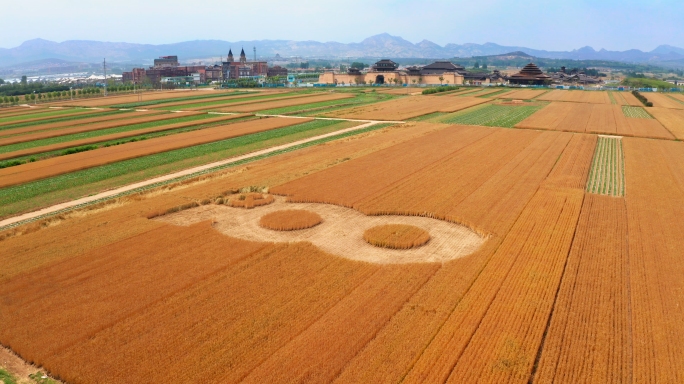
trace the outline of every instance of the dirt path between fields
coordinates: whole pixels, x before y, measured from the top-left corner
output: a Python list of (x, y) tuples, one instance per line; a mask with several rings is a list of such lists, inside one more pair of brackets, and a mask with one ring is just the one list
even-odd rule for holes
[[(378, 124), (389, 123), (386, 121), (365, 121), (365, 123), (357, 126), (325, 134), (312, 137), (294, 142), (273, 147), (261, 150), (240, 156), (192, 168), (125, 186), (68, 202), (63, 203), (41, 209), (36, 211), (5, 219), (0, 221), (0, 230), (12, 225), (18, 224), (24, 221), (28, 221), (72, 208), (104, 199), (110, 198), (140, 188), (176, 179), (182, 177), (191, 175), (214, 168), (267, 154), (289, 148), (298, 146), (310, 142), (339, 135), (366, 128)], [(300, 118), (298, 117), (282, 116), (285, 118)], [(323, 119), (326, 120), (346, 120), (344, 119)]]

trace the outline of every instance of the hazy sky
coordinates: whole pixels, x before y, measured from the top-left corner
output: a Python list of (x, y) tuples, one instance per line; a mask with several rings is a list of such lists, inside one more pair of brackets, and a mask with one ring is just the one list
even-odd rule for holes
[(478, 43), (493, 42), (504, 45), (515, 45), (548, 50), (570, 50), (589, 45), (597, 49), (622, 50), (634, 48), (648, 51), (663, 43), (684, 47), (684, 0), (580, 0), (569, 1), (539, 0), (516, 1), (506, 0), (451, 1), (441, 0), (308, 0), (272, 1), (203, 0), (199, 1), (153, 0), (118, 0), (114, 1), (84, 0), (49, 0), (9, 1), (0, 6), (2, 25), (0, 48), (16, 47), (26, 40), (40, 38), (54, 41), (85, 40), (159, 44), (201, 39), (217, 39), (230, 41), (272, 39), (358, 42), (372, 35), (385, 32), (402, 37), (414, 43), (426, 39), (441, 45), (449, 43)]

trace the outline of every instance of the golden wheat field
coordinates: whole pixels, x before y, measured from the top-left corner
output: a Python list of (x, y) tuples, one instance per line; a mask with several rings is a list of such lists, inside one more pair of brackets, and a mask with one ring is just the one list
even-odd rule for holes
[[(684, 117), (674, 98), (659, 93), (649, 109), (629, 94), (613, 92), (518, 90), (504, 96), (538, 103), (501, 104), (492, 98), (408, 95), (396, 92), (334, 94), (282, 91), (235, 108), (239, 115), (218, 115), (232, 95), (183, 100), (160, 93), (145, 107), (158, 112), (120, 112), (117, 105), (136, 101), (127, 96), (81, 102), (110, 108), (93, 111), (17, 107), (0, 111), (0, 191), (0, 343), (9, 353), (65, 383), (576, 383), (684, 383), (684, 143)], [(181, 105), (202, 105), (195, 112), (177, 115), (162, 110)], [(260, 118), (254, 113), (283, 107), (282, 117)], [(455, 118), (472, 125), (452, 124)]]

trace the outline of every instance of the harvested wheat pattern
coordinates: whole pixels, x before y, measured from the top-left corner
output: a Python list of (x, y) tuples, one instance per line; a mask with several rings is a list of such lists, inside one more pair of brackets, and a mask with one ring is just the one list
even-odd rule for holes
[[(248, 210), (234, 208), (223, 205), (207, 205), (172, 214), (154, 219), (177, 225), (185, 226), (204, 221), (212, 220), (215, 229), (229, 236), (250, 241), (283, 243), (309, 241), (324, 251), (349, 259), (382, 264), (393, 264), (443, 262), (471, 254), (477, 250), (486, 240), (464, 226), (430, 218), (392, 215), (384, 216), (367, 216), (355, 210), (327, 204), (286, 202), (284, 197), (276, 197), (276, 201), (272, 204)], [(366, 230), (383, 224), (397, 224), (410, 225), (423, 229), (432, 236), (428, 243), (418, 248), (401, 250), (375, 247), (364, 240), (363, 235)], [(261, 218), (269, 214), (284, 209), (292, 209), (305, 210), (316, 213), (323, 219), (322, 223), (312, 228), (289, 232), (278, 232), (263, 228), (259, 224)]]

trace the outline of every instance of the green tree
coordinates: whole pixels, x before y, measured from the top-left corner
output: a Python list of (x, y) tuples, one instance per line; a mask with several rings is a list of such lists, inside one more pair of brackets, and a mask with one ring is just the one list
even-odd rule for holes
[(354, 62), (351, 64), (351, 68), (355, 68), (360, 70), (365, 68), (369, 66), (368, 65), (364, 63), (360, 62)]
[(4, 84), (5, 82), (1, 77), (0, 80), (0, 84)]
[(27, 84), (27, 76), (23, 75), (21, 78), (21, 85), (26, 86)]
[(443, 83), (444, 77), (442, 76), (441, 75), (438, 79), (440, 80), (440, 85)]

